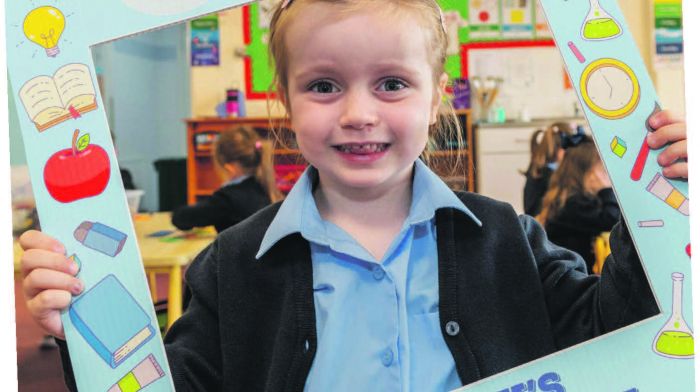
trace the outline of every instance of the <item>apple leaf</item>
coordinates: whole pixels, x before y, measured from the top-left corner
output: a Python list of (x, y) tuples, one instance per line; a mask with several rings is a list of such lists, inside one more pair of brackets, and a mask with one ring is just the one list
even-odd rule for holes
[(90, 140), (89, 134), (85, 134), (78, 139), (77, 144), (77, 149), (78, 151), (82, 151), (88, 147)]

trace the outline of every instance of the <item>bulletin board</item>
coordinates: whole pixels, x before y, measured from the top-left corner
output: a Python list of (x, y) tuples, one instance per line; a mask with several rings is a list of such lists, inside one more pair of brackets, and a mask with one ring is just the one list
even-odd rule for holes
[(507, 117), (514, 118), (523, 110), (527, 110), (531, 118), (571, 117), (575, 115), (577, 98), (569, 80), (560, 54), (553, 40), (545, 41), (512, 41), (471, 43), (462, 45), (461, 57), (462, 76), (470, 78), (476, 76), (483, 78), (489, 77), (499, 77), (503, 79), (496, 101), (500, 107), (504, 108)]

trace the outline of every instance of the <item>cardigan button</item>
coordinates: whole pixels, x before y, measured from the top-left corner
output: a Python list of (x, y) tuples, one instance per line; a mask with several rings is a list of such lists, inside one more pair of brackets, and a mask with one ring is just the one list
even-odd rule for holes
[(445, 330), (446, 328), (446, 333), (450, 336), (455, 336), (459, 333), (460, 329), (460, 328), (459, 324), (455, 321), (450, 321), (446, 323)]
[(308, 339), (304, 341), (304, 347), (303, 352), (306, 353), (309, 351), (309, 347), (310, 347)]

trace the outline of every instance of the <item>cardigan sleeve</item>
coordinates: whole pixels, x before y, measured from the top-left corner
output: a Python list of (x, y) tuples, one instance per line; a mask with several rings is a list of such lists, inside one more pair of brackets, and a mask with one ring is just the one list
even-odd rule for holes
[[(165, 349), (176, 391), (215, 391), (222, 390), (222, 373), (221, 347), (218, 318), (218, 246), (216, 240), (196, 258), (188, 269), (187, 281), (193, 296), (184, 314), (175, 322), (166, 335), (164, 341)], [(56, 339), (59, 347), (66, 385), (70, 391), (77, 391), (77, 389), (68, 349), (65, 341)]]
[(193, 205), (179, 207), (174, 210), (172, 214), (172, 224), (180, 230), (189, 230), (195, 227), (203, 227), (217, 224), (225, 217), (230, 217), (232, 213), (229, 203), (226, 202), (226, 198), (221, 190), (217, 190), (212, 196)]
[(586, 275), (584, 260), (575, 253), (555, 245), (548, 241), (542, 227), (533, 219), (527, 216), (521, 216), (521, 222), (525, 231), (535, 258), (556, 343), (559, 348), (565, 348), (660, 313), (642, 265), (624, 221), (620, 221), (611, 231), (610, 240), (612, 253), (607, 258), (601, 276)]

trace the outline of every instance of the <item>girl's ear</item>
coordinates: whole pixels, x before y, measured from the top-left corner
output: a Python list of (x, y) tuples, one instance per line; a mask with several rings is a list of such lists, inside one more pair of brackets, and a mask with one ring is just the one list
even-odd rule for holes
[(443, 98), (444, 93), (448, 80), (448, 76), (446, 73), (442, 73), (438, 82), (431, 106), (430, 119), (430, 124), (432, 125), (436, 123), (438, 118), (439, 108)]

